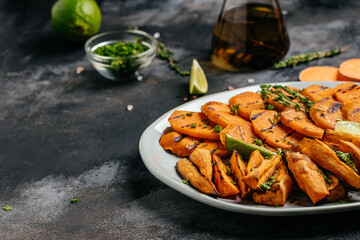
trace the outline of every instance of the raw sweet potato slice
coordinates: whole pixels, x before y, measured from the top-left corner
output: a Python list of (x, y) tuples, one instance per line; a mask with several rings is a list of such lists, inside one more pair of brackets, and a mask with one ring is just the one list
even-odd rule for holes
[(358, 147), (360, 147), (360, 136), (346, 133), (338, 132), (329, 129), (325, 131), (325, 132), (323, 140), (324, 142), (331, 143), (336, 145), (340, 145), (340, 140), (351, 142)]
[[(272, 88), (269, 90), (271, 90), (275, 93), (271, 94), (266, 94), (265, 98), (264, 99), (265, 102), (273, 106), (274, 106), (275, 109), (280, 112), (287, 109), (292, 108), (290, 107), (277, 101), (278, 94), (281, 94), (292, 97), (289, 93), (282, 89), (276, 89)], [(291, 90), (300, 90), (297, 88), (288, 86), (290, 87), (287, 87)], [(293, 99), (292, 102), (296, 103), (300, 103), (299, 102), (297, 99)], [(303, 106), (303, 104), (299, 104), (302, 106)]]
[(210, 181), (206, 179), (199, 172), (196, 168), (187, 158), (183, 158), (176, 163), (176, 167), (178, 171), (184, 179), (188, 180), (191, 185), (195, 188), (204, 193), (208, 195), (215, 196), (219, 196), (219, 194), (216, 189), (215, 185)]
[(280, 115), (276, 111), (270, 110), (254, 110), (251, 115), (251, 120), (253, 124), (255, 132), (258, 134), (261, 139), (271, 146), (277, 148), (286, 149), (297, 150), (299, 143), (303, 137), (303, 135), (286, 126), (280, 122)]
[(337, 120), (341, 120), (343, 119), (342, 112), (342, 103), (336, 101), (325, 99), (323, 99), (314, 104), (311, 108), (309, 113), (311, 118), (315, 123), (318, 127), (325, 129), (334, 129), (335, 126), (337, 122)]
[(221, 158), (227, 157), (230, 154), (225, 147), (220, 141), (212, 140), (205, 140), (205, 141), (198, 145), (196, 149), (203, 149), (208, 150), (215, 153)]
[(219, 102), (212, 101), (205, 104), (201, 107), (201, 111), (212, 121), (224, 128), (230, 124), (235, 125), (247, 125), (251, 126), (251, 123), (240, 117), (231, 113), (231, 109), (229, 105)]
[(241, 159), (241, 157), (235, 149), (229, 161), (230, 163), (230, 167), (232, 171), (234, 174), (235, 181), (238, 188), (239, 189), (241, 198), (245, 198), (250, 192), (250, 190), (246, 184), (242, 181), (243, 177), (247, 175), (246, 163)]
[(212, 156), (210, 151), (205, 149), (195, 149), (189, 157), (190, 161), (198, 168), (200, 172), (205, 178), (206, 179), (210, 181), (212, 180), (213, 171), (212, 162)]
[(234, 195), (239, 193), (239, 189), (237, 187), (235, 182), (231, 177), (227, 175), (227, 168), (221, 160), (217, 155), (213, 153), (212, 155), (213, 163), (213, 171), (214, 181), (217, 189), (221, 197), (225, 197)]
[(355, 100), (360, 98), (360, 86), (354, 83), (342, 83), (335, 87), (335, 97), (337, 100), (338, 101), (343, 103)]
[(325, 182), (324, 178), (315, 163), (311, 161), (309, 157), (304, 154), (290, 152), (286, 151), (285, 155), (289, 170), (292, 174), (300, 189), (306, 193), (314, 204), (315, 204), (329, 195), (329, 192)]
[(229, 104), (232, 109), (237, 109), (237, 114), (241, 117), (248, 120), (250, 119), (250, 115), (253, 110), (263, 110), (265, 109), (265, 105), (263, 100), (260, 94), (253, 92), (246, 92), (239, 94), (229, 99)]
[(324, 169), (323, 174), (325, 174), (328, 180), (328, 182), (326, 183), (328, 190), (330, 194), (325, 198), (325, 201), (330, 202), (337, 202), (342, 199), (344, 199), (348, 196), (347, 195), (346, 191), (341, 181), (338, 177), (331, 173), (325, 170)]
[(253, 201), (260, 204), (276, 206), (284, 206), (292, 190), (293, 186), (293, 182), (292, 178), (288, 175), (287, 170), (285, 164), (281, 161), (278, 165), (273, 175), (274, 181), (270, 189), (264, 192), (254, 192), (252, 197)]
[(315, 125), (315, 123), (308, 117), (306, 113), (302, 111), (298, 111), (294, 109), (288, 109), (282, 112), (281, 113), (280, 118), (282, 123), (288, 127), (289, 127), (298, 132), (306, 136), (322, 139), (325, 130)]
[(178, 110), (171, 114), (168, 120), (172, 128), (176, 131), (180, 133), (195, 137), (208, 139), (219, 140), (220, 138), (219, 133), (214, 132), (214, 128), (215, 124), (209, 121), (206, 116), (202, 113), (196, 112), (182, 111)]
[(313, 81), (336, 81), (338, 80), (339, 70), (338, 68), (329, 66), (316, 66), (312, 67), (309, 67), (301, 71), (299, 75), (299, 80), (304, 82)]
[(324, 99), (334, 99), (333, 97), (335, 93), (335, 90), (332, 88), (324, 86), (318, 85), (312, 85), (304, 89), (300, 92), (301, 94), (307, 97), (312, 101), (318, 101)]
[(347, 141), (340, 140), (339, 149), (342, 152), (347, 153), (351, 153), (350, 155), (352, 160), (354, 161), (354, 165), (357, 170), (359, 170), (360, 168), (360, 148), (355, 145), (354, 143)]
[(281, 156), (279, 155), (272, 155), (274, 156), (270, 159), (265, 159), (261, 162), (259, 166), (251, 171), (243, 178), (243, 182), (245, 182), (252, 190), (257, 191), (261, 191), (262, 189), (263, 184), (265, 184), (272, 175), (274, 172), (277, 166), (280, 162), (281, 160)]
[(248, 173), (253, 171), (254, 169), (259, 167), (262, 161), (264, 161), (264, 158), (261, 153), (257, 150), (256, 150), (251, 153), (251, 154), (248, 161), (247, 170)]
[(360, 98), (358, 99), (353, 101), (347, 102), (344, 103), (342, 110), (342, 112), (344, 120), (351, 121), (360, 122)]
[(324, 143), (316, 139), (308, 140), (300, 142), (300, 151), (310, 157), (311, 160), (321, 167), (330, 171), (338, 176), (344, 181), (356, 189), (360, 189), (360, 176), (352, 169), (339, 159), (334, 150), (332, 149)]
[(200, 144), (201, 144), (200, 140), (198, 139), (193, 138), (174, 131), (166, 134), (162, 135), (160, 139), (160, 144), (166, 151), (170, 151), (174, 154), (181, 157), (188, 156), (189, 156), (194, 149)]
[(229, 125), (220, 132), (220, 140), (223, 145), (225, 145), (225, 135), (227, 134), (232, 137), (240, 140), (245, 142), (252, 143), (254, 139), (257, 139), (257, 136), (253, 129), (253, 127), (246, 125)]
[(360, 58), (356, 58), (358, 59), (350, 59), (343, 62), (341, 64), (339, 68), (339, 80), (346, 81), (360, 81)]

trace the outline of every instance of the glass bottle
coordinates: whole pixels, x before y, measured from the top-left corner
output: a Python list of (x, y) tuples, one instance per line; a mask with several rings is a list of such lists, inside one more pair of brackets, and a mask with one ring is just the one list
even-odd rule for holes
[(277, 0), (225, 0), (215, 28), (212, 40), (212, 47), (213, 53), (212, 58), (212, 62), (221, 68), (233, 71), (240, 71), (271, 66), (285, 56), (289, 48), (290, 44), (287, 30)]

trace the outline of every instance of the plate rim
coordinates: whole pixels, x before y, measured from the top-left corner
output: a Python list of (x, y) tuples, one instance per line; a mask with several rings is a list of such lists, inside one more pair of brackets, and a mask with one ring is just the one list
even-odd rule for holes
[[(345, 204), (333, 205), (322, 205), (318, 206), (289, 208), (276, 207), (272, 208), (268, 206), (260, 205), (243, 205), (222, 201), (215, 198), (199, 192), (195, 194), (188, 190), (184, 184), (166, 176), (158, 172), (151, 163), (151, 159), (146, 154), (146, 150), (144, 150), (145, 143), (144, 140), (147, 135), (151, 134), (151, 132), (158, 133), (155, 129), (155, 126), (168, 116), (174, 111), (203, 100), (234, 91), (239, 91), (248, 88), (255, 88), (265, 84), (268, 85), (289, 85), (293, 84), (297, 85), (301, 84), (305, 84), (309, 86), (315, 84), (322, 84), (326, 86), (328, 82), (315, 81), (311, 82), (305, 82), (294, 81), (290, 82), (277, 82), (258, 84), (243, 87), (232, 90), (227, 90), (205, 96), (180, 105), (166, 112), (158, 118), (145, 129), (140, 138), (139, 145), (139, 150), (143, 163), (153, 176), (168, 186), (190, 198), (202, 203), (216, 208), (234, 212), (256, 215), (273, 216), (307, 215), (314, 214), (331, 213), (347, 211), (358, 209), (360, 209), (360, 202), (354, 202)], [(341, 81), (337, 81), (338, 84), (347, 82)], [(329, 83), (335, 83), (334, 81)]]

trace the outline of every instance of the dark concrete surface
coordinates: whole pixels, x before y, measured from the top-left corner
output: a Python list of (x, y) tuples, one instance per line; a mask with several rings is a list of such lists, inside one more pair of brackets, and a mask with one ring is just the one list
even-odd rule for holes
[[(149, 68), (143, 70), (144, 80), (140, 82), (115, 83), (105, 80), (94, 70), (87, 60), (81, 45), (71, 45), (56, 36), (50, 25), (50, 9), (55, 1), (16, 0), (1, 0), (0, 6), (0, 206), (9, 205), (14, 209), (10, 212), (0, 211), (0, 239), (247, 239), (252, 238), (287, 239), (291, 238), (334, 239), (360, 239), (360, 230), (358, 222), (360, 211), (310, 216), (276, 217), (263, 217), (233, 213), (213, 208), (190, 199), (161, 183), (147, 171), (141, 160), (138, 149), (139, 138), (147, 126), (170, 109), (183, 103), (183, 98), (188, 96), (188, 78), (177, 75), (162, 61), (155, 59)], [(250, 73), (229, 73), (215, 68), (209, 63), (210, 38), (223, 1), (217, 0), (164, 0), (160, 1), (142, 0), (98, 0), (103, 16), (102, 31), (125, 29), (131, 24), (151, 33), (159, 32), (162, 40), (172, 49), (184, 68), (189, 69), (193, 58), (199, 59), (207, 75), (210, 87), (209, 94), (227, 90), (228, 86), (241, 87), (249, 85), (248, 78), (256, 79), (253, 84), (278, 81), (296, 81), (298, 74), (306, 65), (280, 71), (267, 69)], [(291, 40), (290, 55), (317, 50), (325, 50), (340, 46), (352, 45), (351, 49), (338, 56), (313, 62), (309, 65), (326, 65), (337, 66), (345, 59), (359, 56), (360, 38), (359, 1), (338, 1), (282, 0), (281, 7), (288, 12), (285, 17)], [(85, 67), (85, 71), (76, 75), (77, 66)], [(125, 110), (128, 103), (134, 106), (133, 112)], [(81, 200), (76, 204), (69, 204), (72, 197)]]

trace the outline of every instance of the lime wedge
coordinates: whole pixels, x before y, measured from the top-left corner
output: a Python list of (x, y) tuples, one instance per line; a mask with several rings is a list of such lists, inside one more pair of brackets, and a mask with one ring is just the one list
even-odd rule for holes
[(360, 124), (359, 122), (345, 121), (338, 121), (335, 126), (335, 131), (340, 132), (357, 135), (360, 135)]
[(234, 138), (226, 134), (225, 137), (225, 146), (230, 153), (232, 153), (234, 149), (235, 150), (240, 154), (245, 161), (249, 161), (248, 160), (250, 156), (253, 151), (258, 150), (265, 157), (270, 157), (276, 154), (267, 149), (254, 144), (248, 143)]
[(196, 59), (193, 59), (192, 68), (191, 66), (190, 82), (190, 86), (189, 90), (190, 94), (203, 94), (207, 93), (208, 89), (208, 85), (207, 80), (205, 74), (203, 70)]

